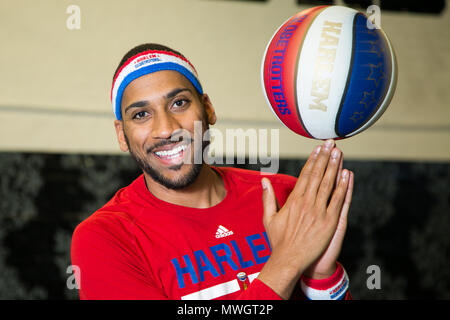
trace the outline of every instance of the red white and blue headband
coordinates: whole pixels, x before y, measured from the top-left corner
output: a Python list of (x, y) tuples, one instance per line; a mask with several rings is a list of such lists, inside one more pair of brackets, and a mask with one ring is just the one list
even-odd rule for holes
[(121, 103), (124, 90), (132, 81), (144, 75), (163, 70), (172, 70), (177, 71), (186, 77), (200, 94), (204, 94), (196, 71), (192, 64), (187, 59), (180, 55), (171, 52), (155, 50), (149, 50), (140, 53), (127, 60), (118, 71), (114, 79), (111, 94), (111, 99), (114, 113), (117, 120), (122, 120), (121, 113)]

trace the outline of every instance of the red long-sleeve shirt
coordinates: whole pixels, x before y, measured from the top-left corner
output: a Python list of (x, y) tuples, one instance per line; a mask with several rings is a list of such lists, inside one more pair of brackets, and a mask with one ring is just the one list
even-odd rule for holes
[[(226, 197), (217, 205), (204, 209), (190, 208), (164, 202), (150, 193), (146, 187), (144, 176), (140, 176), (128, 186), (118, 191), (114, 197), (100, 209), (76, 227), (73, 235), (71, 252), (72, 263), (79, 272), (77, 276), (81, 299), (269, 299), (281, 299), (272, 289), (256, 278), (270, 254), (270, 246), (262, 221), (263, 210), (262, 203), (261, 175), (257, 172), (241, 169), (212, 167), (222, 176), (227, 192)], [(297, 181), (295, 177), (278, 174), (269, 176), (279, 202), (282, 206)], [(339, 280), (338, 272), (342, 273), (342, 266), (329, 279), (310, 281), (308, 285), (319, 289), (334, 287)]]

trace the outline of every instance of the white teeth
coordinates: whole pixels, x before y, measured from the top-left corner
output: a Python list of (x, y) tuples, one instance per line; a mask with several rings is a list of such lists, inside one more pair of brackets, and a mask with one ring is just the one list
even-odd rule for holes
[(185, 150), (187, 147), (186, 145), (183, 145), (179, 146), (170, 150), (158, 151), (154, 153), (160, 157), (170, 157), (176, 155), (181, 152)]

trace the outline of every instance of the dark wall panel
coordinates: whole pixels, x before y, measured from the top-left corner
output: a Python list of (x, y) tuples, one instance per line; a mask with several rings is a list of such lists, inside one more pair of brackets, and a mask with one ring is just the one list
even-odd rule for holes
[[(450, 298), (450, 232), (450, 163), (377, 162), (371, 161), (346, 161), (345, 166), (355, 172), (355, 189), (349, 217), (349, 226), (340, 260), (345, 266), (351, 281), (351, 291), (355, 299)], [(66, 285), (68, 277), (67, 268), (70, 264), (70, 244), (72, 231), (78, 223), (106, 202), (119, 188), (127, 185), (140, 173), (132, 159), (126, 156), (73, 155), (10, 153), (0, 153), (0, 299), (77, 299), (77, 290), (69, 290)], [(297, 176), (305, 160), (280, 160), (280, 172)], [(367, 284), (369, 266), (379, 266), (381, 278), (380, 289), (368, 289)], [(241, 167), (258, 170), (259, 165), (238, 165)]]

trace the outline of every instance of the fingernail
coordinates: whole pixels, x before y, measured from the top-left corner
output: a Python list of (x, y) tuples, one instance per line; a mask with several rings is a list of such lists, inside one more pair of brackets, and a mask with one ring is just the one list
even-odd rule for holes
[(331, 139), (329, 139), (325, 141), (324, 145), (326, 150), (330, 149), (333, 145), (334, 143), (335, 142)]
[(348, 176), (349, 173), (348, 170), (344, 169), (341, 174), (342, 179), (345, 180)]
[(335, 149), (335, 151), (334, 149), (331, 155), (332, 159), (336, 159), (338, 158), (340, 153), (339, 149)]
[(315, 156), (316, 155), (319, 154), (320, 150), (321, 150), (321, 146), (317, 146), (314, 151)]
[(265, 191), (267, 189), (268, 185), (267, 186), (267, 181), (264, 179), (261, 180), (262, 186), (262, 187)]

